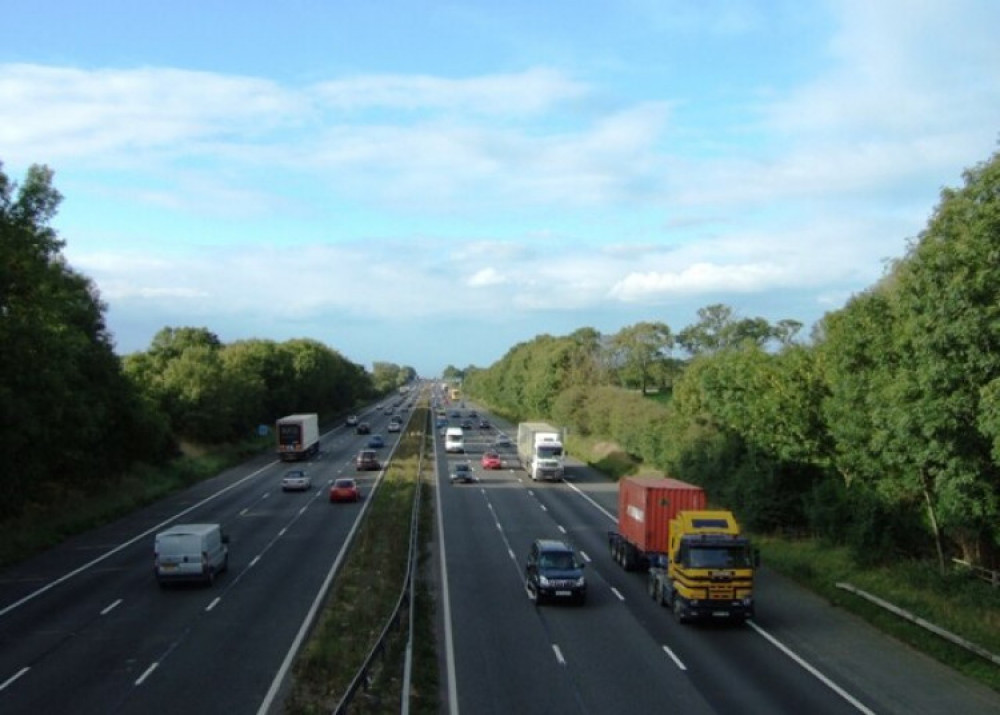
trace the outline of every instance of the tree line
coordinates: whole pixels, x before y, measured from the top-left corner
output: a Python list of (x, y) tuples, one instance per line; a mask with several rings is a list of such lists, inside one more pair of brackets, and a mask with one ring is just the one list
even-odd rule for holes
[(271, 425), (280, 415), (311, 411), (330, 418), (413, 380), (414, 369), (389, 363), (376, 363), (371, 373), (327, 346), (308, 338), (280, 342), (253, 338), (225, 344), (207, 328), (164, 328), (156, 334), (147, 350), (119, 358), (104, 319), (105, 306), (91, 280), (69, 267), (61, 253), (64, 243), (51, 226), (62, 197), (53, 184), (53, 172), (45, 166), (31, 166), (20, 185), (7, 178), (0, 163), (0, 455), (0, 520), (15, 517), (33, 504), (65, 503), (71, 495), (111, 490), (128, 470), (139, 463), (158, 464), (174, 458), (183, 441), (203, 445), (238, 442), (252, 436), (259, 424)]
[[(460, 371), (465, 392), (514, 419), (551, 418), (578, 434), (610, 437), (631, 453), (675, 476), (704, 486), (713, 501), (733, 508), (750, 527), (760, 530), (792, 530), (851, 547), (860, 560), (934, 557), (942, 570), (951, 556), (996, 569), (1000, 564), (1000, 153), (964, 173), (961, 188), (945, 190), (926, 227), (876, 285), (854, 296), (842, 309), (825, 314), (808, 341), (797, 340), (800, 322), (739, 318), (730, 307), (717, 304), (701, 309), (696, 323), (675, 333), (663, 322), (641, 322), (607, 337), (588, 327), (563, 337), (544, 335), (512, 347), (504, 357), (484, 370), (471, 366)], [(662, 399), (644, 397), (655, 388)]]

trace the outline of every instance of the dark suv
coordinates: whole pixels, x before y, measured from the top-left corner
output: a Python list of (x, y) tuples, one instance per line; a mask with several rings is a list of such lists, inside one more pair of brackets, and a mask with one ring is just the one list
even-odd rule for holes
[(560, 540), (538, 539), (533, 542), (528, 557), (525, 572), (525, 587), (529, 596), (537, 605), (547, 599), (569, 600), (582, 605), (586, 598), (586, 583), (583, 573), (584, 564), (578, 561), (572, 548)]
[(366, 449), (359, 452), (356, 458), (356, 469), (360, 471), (375, 470), (379, 470), (381, 466), (375, 451)]

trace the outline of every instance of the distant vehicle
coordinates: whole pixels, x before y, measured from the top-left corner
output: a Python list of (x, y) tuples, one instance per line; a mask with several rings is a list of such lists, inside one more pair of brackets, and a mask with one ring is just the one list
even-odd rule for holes
[(302, 491), (309, 490), (312, 485), (311, 478), (307, 472), (303, 470), (291, 470), (284, 475), (281, 483), (283, 491)]
[(481, 465), (483, 469), (502, 469), (502, 461), (499, 455), (495, 452), (491, 451), (486, 451), (481, 458)]
[(359, 452), (355, 460), (356, 469), (360, 471), (378, 470), (382, 467), (375, 451), (366, 449)]
[(492, 428), (491, 423), (485, 419), (481, 419), (478, 424), (479, 429), (483, 430), (487, 430)]
[(178, 524), (154, 536), (154, 573), (161, 588), (170, 582), (195, 581), (210, 585), (214, 582), (216, 575), (228, 569), (228, 539), (219, 524)]
[(385, 447), (385, 442), (383, 437), (379, 434), (373, 434), (370, 438), (367, 443), (367, 447), (370, 449), (379, 449)]
[(447, 427), (445, 435), (445, 451), (449, 453), (464, 453), (464, 433), (461, 427)]
[(542, 422), (525, 422), (518, 425), (517, 447), (519, 460), (533, 481), (545, 479), (560, 480), (564, 477), (564, 430)]
[(355, 480), (350, 478), (340, 478), (335, 480), (329, 491), (329, 500), (331, 503), (340, 502), (356, 502), (360, 500), (360, 490)]
[(388, 424), (387, 429), (387, 433), (396, 433), (400, 432), (401, 428), (401, 423), (397, 421), (393, 421)]
[(370, 434), (370, 425), (366, 422), (360, 422), (356, 427), (356, 434), (361, 435)]
[(465, 462), (458, 462), (452, 468), (450, 479), (451, 483), (461, 482), (462, 483), (471, 483), (477, 481), (473, 473), (469, 464)]
[(346, 419), (346, 426), (357, 426), (359, 419), (357, 415), (349, 415)]
[(281, 461), (294, 461), (308, 458), (319, 452), (318, 414), (311, 413), (290, 415), (276, 420), (276, 430), (278, 442), (277, 449)]
[(448, 423), (448, 419), (445, 417), (440, 417), (440, 416), (436, 418), (435, 427), (439, 429), (442, 428), (447, 427)]
[(461, 425), (460, 425), (463, 430), (469, 430), (473, 429), (473, 424), (471, 420), (466, 419), (462, 421)]
[(461, 414), (459, 411), (455, 410), (450, 413), (450, 417), (456, 419), (461, 418)]
[(525, 587), (529, 597), (537, 605), (548, 599), (564, 599), (582, 605), (586, 598), (586, 581), (583, 573), (584, 563), (578, 561), (572, 548), (560, 540), (537, 539), (532, 543), (525, 568)]
[(508, 447), (512, 446), (512, 442), (509, 436), (503, 433), (499, 433), (494, 440), (494, 446), (498, 448), (503, 447)]

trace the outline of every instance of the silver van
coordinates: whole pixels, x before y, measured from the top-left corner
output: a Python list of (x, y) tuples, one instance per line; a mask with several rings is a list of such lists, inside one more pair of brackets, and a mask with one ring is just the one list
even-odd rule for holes
[(163, 586), (170, 582), (183, 581), (196, 581), (211, 585), (217, 574), (228, 569), (228, 537), (222, 530), (220, 524), (179, 524), (155, 535), (154, 552), (154, 571), (159, 584)]

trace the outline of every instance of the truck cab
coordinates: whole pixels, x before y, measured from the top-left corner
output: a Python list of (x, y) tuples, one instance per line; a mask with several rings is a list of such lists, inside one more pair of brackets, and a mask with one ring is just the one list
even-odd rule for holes
[(754, 570), (759, 560), (748, 539), (741, 535), (739, 525), (730, 511), (681, 511), (670, 523), (670, 543), (666, 563), (654, 565), (650, 568), (651, 590), (661, 603), (672, 606), (675, 614), (681, 623), (698, 618), (732, 618), (745, 620), (754, 616), (753, 586)]

